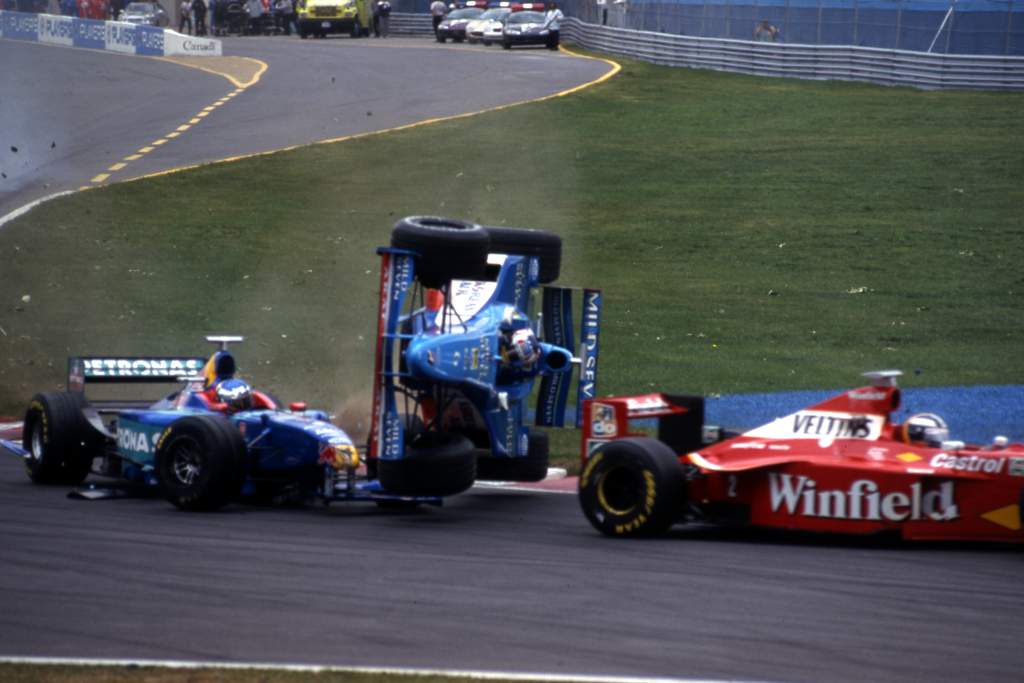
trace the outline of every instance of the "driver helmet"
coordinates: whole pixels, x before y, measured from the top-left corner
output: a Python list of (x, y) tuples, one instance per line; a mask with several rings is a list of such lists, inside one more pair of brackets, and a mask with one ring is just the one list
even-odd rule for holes
[(533, 330), (529, 328), (526, 328), (517, 330), (512, 334), (509, 345), (508, 354), (510, 360), (515, 363), (519, 363), (525, 366), (531, 365), (539, 359), (540, 353), (540, 348)]
[(227, 405), (228, 412), (234, 412), (251, 409), (253, 405), (253, 400), (252, 391), (249, 385), (244, 381), (237, 379), (228, 379), (219, 383), (216, 388), (216, 393), (218, 401)]
[(902, 436), (904, 441), (908, 443), (938, 447), (949, 438), (949, 430), (945, 421), (938, 415), (931, 413), (922, 413), (911, 416), (902, 426)]

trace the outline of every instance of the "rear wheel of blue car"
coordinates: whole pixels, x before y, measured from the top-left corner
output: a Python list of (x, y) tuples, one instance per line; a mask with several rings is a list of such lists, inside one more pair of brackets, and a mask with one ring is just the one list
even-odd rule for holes
[(222, 507), (239, 496), (246, 476), (245, 466), (246, 446), (241, 434), (226, 418), (218, 415), (195, 415), (177, 420), (166, 429), (158, 442), (156, 456), (156, 470), (162, 492), (173, 505), (186, 510), (212, 510)]
[(457, 494), (470, 488), (476, 479), (476, 460), (473, 442), (460, 434), (441, 432), (427, 432), (406, 447), (404, 457), (396, 460), (379, 460), (377, 466), (380, 483), (385, 492), (402, 496), (445, 496)]
[(683, 471), (676, 454), (665, 443), (644, 436), (613, 441), (597, 449), (589, 458), (580, 476), (578, 492), (581, 506), (586, 517), (596, 529), (609, 536), (620, 537), (651, 535), (665, 532), (678, 518), (682, 507), (684, 491)]
[(562, 243), (560, 235), (546, 231), (534, 229), (485, 226), (490, 242), (490, 252), (495, 253), (511, 254), (536, 257), (539, 261), (539, 280), (543, 285), (557, 280), (560, 270)]
[(486, 274), (489, 239), (487, 231), (477, 224), (455, 219), (426, 216), (411, 216), (398, 221), (392, 230), (391, 247), (414, 251), (418, 255), (415, 261), (415, 276), (425, 287), (438, 288), (453, 279), (482, 280)]
[(487, 481), (509, 481), (532, 482), (540, 481), (546, 478), (549, 465), (549, 441), (547, 432), (531, 430), (529, 434), (527, 455), (520, 457), (499, 457), (488, 455), (477, 457), (477, 479)]
[(97, 455), (101, 446), (82, 413), (86, 403), (83, 395), (75, 392), (45, 392), (33, 397), (25, 414), (23, 430), (23, 447), (30, 453), (25, 462), (26, 472), (32, 481), (39, 484), (75, 485), (82, 482), (90, 472), (93, 456)]

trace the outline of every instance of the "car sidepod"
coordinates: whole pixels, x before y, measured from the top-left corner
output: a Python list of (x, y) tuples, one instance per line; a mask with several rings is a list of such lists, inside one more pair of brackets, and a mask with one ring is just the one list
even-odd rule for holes
[(186, 416), (206, 414), (206, 411), (178, 410), (125, 410), (118, 415), (115, 431), (115, 441), (116, 451), (121, 460), (119, 476), (131, 481), (155, 483), (154, 472), (156, 453), (161, 436), (170, 425)]

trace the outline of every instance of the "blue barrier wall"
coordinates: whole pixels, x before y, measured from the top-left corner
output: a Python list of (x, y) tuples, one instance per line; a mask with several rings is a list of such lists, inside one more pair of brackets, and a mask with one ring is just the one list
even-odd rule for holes
[[(917, 412), (932, 412), (941, 415), (949, 425), (951, 438), (978, 444), (990, 443), (994, 436), (1003, 435), (1015, 442), (1024, 442), (1024, 385), (981, 385), (975, 386), (920, 388), (903, 388), (901, 408), (892, 416), (900, 423)], [(827, 399), (837, 394), (840, 390), (825, 390), (724, 396), (706, 399), (707, 422), (735, 429), (750, 429)]]
[(177, 54), (219, 55), (221, 51), (220, 41), (181, 35), (163, 28), (100, 20), (82, 19), (75, 17), (5, 11), (0, 11), (0, 38), (56, 44), (73, 47), (120, 52), (126, 54), (157, 56)]

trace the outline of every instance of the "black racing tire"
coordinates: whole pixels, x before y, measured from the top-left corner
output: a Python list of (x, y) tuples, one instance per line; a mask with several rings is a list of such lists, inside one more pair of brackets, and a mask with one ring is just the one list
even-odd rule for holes
[(361, 28), (358, 22), (353, 22), (353, 23), (350, 29), (350, 38), (359, 38), (361, 35)]
[(511, 44), (509, 42), (503, 41), (502, 44), (503, 49), (508, 50), (512, 49), (511, 48)]
[(219, 509), (239, 496), (246, 477), (246, 445), (240, 433), (225, 417), (218, 415), (196, 415), (178, 419), (165, 429), (158, 442), (156, 452), (156, 473), (163, 495), (178, 508), (194, 511)]
[(375, 501), (377, 507), (383, 510), (387, 510), (397, 512), (408, 512), (416, 509), (421, 505), (421, 501), (394, 499), (383, 499)]
[(100, 445), (93, 430), (82, 415), (86, 402), (82, 393), (62, 391), (40, 393), (33, 397), (25, 414), (23, 425), (23, 446), (31, 455), (24, 461), (27, 474), (34, 483), (72, 485), (81, 483), (90, 473), (93, 457), (98, 454)]
[(547, 432), (532, 429), (529, 433), (528, 451), (526, 456), (516, 458), (488, 456), (477, 456), (477, 479), (487, 481), (508, 481), (531, 482), (541, 481), (546, 478), (549, 466), (549, 441)]
[(489, 247), (488, 232), (477, 224), (455, 219), (427, 216), (410, 216), (397, 222), (392, 230), (391, 247), (417, 252), (415, 271), (416, 278), (426, 287), (439, 288), (453, 279), (481, 280), (485, 277)]
[(495, 253), (503, 253), (537, 257), (539, 261), (539, 280), (543, 285), (557, 280), (560, 270), (562, 247), (561, 237), (554, 233), (542, 230), (485, 226), (490, 242), (490, 252)]
[(491, 41), (484, 40), (482, 42), (484, 46), (488, 47), (492, 44)]
[(437, 42), (442, 44), (446, 43), (447, 38), (444, 36), (437, 35), (436, 38)]
[(464, 436), (448, 432), (428, 432), (405, 448), (405, 457), (395, 460), (378, 460), (379, 482), (386, 493), (405, 496), (449, 496), (465, 491), (473, 485), (476, 477), (476, 461), (473, 444)]
[(579, 478), (578, 491), (580, 504), (586, 517), (596, 529), (606, 535), (614, 537), (648, 536), (663, 533), (679, 518), (684, 494), (683, 471), (676, 454), (664, 443), (648, 437), (634, 437), (613, 441), (597, 449), (590, 457)]

